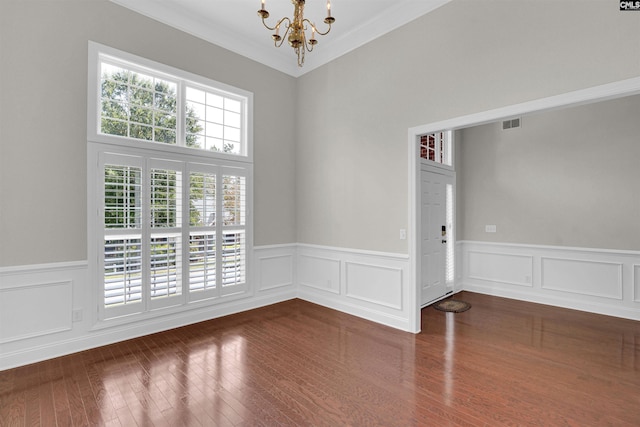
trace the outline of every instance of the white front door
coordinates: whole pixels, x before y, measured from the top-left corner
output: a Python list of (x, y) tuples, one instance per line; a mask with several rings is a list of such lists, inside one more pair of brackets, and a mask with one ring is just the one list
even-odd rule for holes
[(452, 211), (452, 204), (453, 190), (453, 177), (430, 171), (421, 170), (421, 213), (420, 270), (419, 275), (421, 283), (421, 307), (442, 298), (453, 290), (448, 286), (453, 284), (447, 282), (447, 258), (452, 264), (453, 226), (452, 212), (447, 214), (448, 209)]

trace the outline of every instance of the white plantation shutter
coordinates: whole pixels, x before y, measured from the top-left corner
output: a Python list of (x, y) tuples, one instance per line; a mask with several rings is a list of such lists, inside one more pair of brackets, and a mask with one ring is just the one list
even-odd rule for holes
[(218, 283), (216, 273), (217, 258), (216, 237), (216, 232), (205, 232), (191, 231), (190, 236), (189, 265), (189, 290), (191, 293), (191, 299), (200, 299), (215, 296), (216, 287)]
[(143, 287), (144, 264), (143, 253), (143, 238), (144, 160), (140, 157), (104, 153), (100, 159), (102, 198), (99, 214), (103, 231), (101, 240), (102, 246), (100, 263), (102, 274), (102, 295), (104, 300), (101, 311), (112, 316), (123, 315), (144, 310)]
[(105, 250), (104, 273), (104, 303), (105, 307), (115, 307), (119, 305), (129, 305), (133, 303), (140, 303), (142, 299), (142, 252), (141, 254), (142, 242), (140, 236), (113, 236), (105, 237), (104, 250)]
[(148, 268), (148, 297), (150, 301), (150, 308), (155, 309), (182, 303), (182, 268), (183, 214), (184, 201), (183, 176), (184, 162), (160, 159), (147, 159), (147, 166), (148, 170), (146, 184), (149, 190), (148, 208), (149, 212), (148, 237), (146, 241), (148, 253), (145, 260)]
[(190, 204), (191, 202), (189, 265), (189, 297), (190, 301), (219, 297), (240, 292), (246, 290), (247, 252), (246, 234), (247, 224), (247, 178), (245, 169), (190, 164)]
[(235, 230), (233, 231), (225, 231), (223, 235), (222, 266), (221, 270), (222, 276), (222, 284), (223, 288), (236, 287), (242, 284), (246, 281), (246, 246), (244, 230)]
[(245, 235), (246, 213), (246, 177), (236, 171), (225, 170), (222, 177), (223, 187), (223, 226), (222, 257), (221, 264), (223, 289), (240, 285), (246, 281), (246, 242)]
[(189, 283), (190, 299), (195, 300), (215, 297), (218, 295), (217, 286), (218, 281), (216, 267), (218, 265), (217, 256), (219, 252), (217, 246), (217, 230), (216, 226), (218, 209), (217, 204), (217, 167), (205, 165), (190, 165), (190, 176), (189, 183), (190, 199), (189, 270)]
[(247, 251), (248, 185), (249, 169), (166, 159), (152, 158), (143, 150), (128, 149), (128, 154), (103, 153), (101, 157), (102, 191), (103, 244), (100, 261), (102, 268), (102, 318), (110, 318), (240, 293), (247, 290)]

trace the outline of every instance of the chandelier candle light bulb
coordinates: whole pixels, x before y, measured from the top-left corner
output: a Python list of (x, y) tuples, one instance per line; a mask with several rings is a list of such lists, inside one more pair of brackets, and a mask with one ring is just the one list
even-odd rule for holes
[[(261, 8), (257, 13), (261, 17), (263, 25), (269, 30), (276, 32), (271, 36), (276, 47), (280, 47), (286, 38), (296, 53), (297, 57), (298, 66), (303, 67), (305, 52), (311, 52), (318, 42), (315, 37), (316, 33), (323, 36), (328, 34), (335, 19), (331, 15), (331, 5), (330, 0), (327, 0), (327, 16), (323, 22), (328, 25), (328, 29), (324, 32), (319, 31), (314, 23), (308, 19), (304, 17), (304, 12), (305, 0), (290, 0), (294, 6), (294, 11), (293, 18), (284, 17), (277, 21), (274, 27), (267, 25), (266, 20), (269, 16), (269, 12), (265, 8), (265, 0), (261, 0)], [(284, 24), (286, 29), (282, 37), (279, 34), (279, 27)], [(307, 39), (306, 31), (311, 28), (311, 38)]]

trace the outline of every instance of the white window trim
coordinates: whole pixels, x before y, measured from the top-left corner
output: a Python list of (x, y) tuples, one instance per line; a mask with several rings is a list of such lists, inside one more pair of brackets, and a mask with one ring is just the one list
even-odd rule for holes
[[(96, 305), (95, 310), (88, 310), (92, 325), (92, 331), (130, 323), (143, 321), (168, 315), (206, 307), (252, 296), (255, 292), (251, 283), (253, 268), (253, 115), (253, 94), (249, 92), (162, 64), (93, 42), (89, 42), (87, 126), (87, 187), (88, 209), (87, 213), (89, 280), (88, 291)], [(99, 262), (102, 245), (101, 234), (104, 230), (104, 224), (100, 221), (101, 195), (104, 190), (101, 186), (100, 155), (110, 152), (125, 155), (137, 156), (143, 153), (149, 158), (153, 157), (184, 162), (191, 165), (201, 163), (216, 167), (225, 172), (242, 171), (242, 175), (246, 177), (246, 195), (245, 258), (246, 268), (244, 285), (225, 290), (220, 286), (220, 293), (210, 298), (190, 299), (188, 289), (188, 283), (182, 283), (182, 293), (177, 304), (156, 309), (152, 307), (139, 313), (107, 318), (104, 317), (104, 296), (101, 292), (101, 283), (103, 271)], [(205, 86), (213, 87), (219, 90), (228, 91), (232, 97), (239, 95), (246, 98), (245, 155), (238, 155), (145, 141), (134, 140), (121, 137), (102, 134), (98, 132), (99, 117), (101, 109), (99, 63), (101, 54), (112, 56)]]

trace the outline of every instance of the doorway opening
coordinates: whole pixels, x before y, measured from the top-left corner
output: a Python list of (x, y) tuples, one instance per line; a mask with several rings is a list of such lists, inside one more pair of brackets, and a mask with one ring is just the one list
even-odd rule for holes
[[(640, 93), (640, 77), (636, 77), (589, 88), (495, 109), (410, 128), (408, 134), (409, 222), (409, 270), (408, 287), (410, 306), (410, 331), (417, 333), (421, 330), (421, 302), (422, 287), (419, 278), (419, 273), (422, 250), (422, 239), (419, 231), (421, 223), (421, 173), (422, 167), (419, 141), (420, 136), (448, 129), (453, 131), (467, 127), (480, 125), (505, 119), (511, 117), (518, 117), (530, 113), (546, 111), (626, 96)], [(458, 282), (461, 262), (459, 258), (457, 263), (453, 266), (454, 270), (453, 291), (462, 290), (461, 286)], [(455, 235), (452, 242), (454, 255), (456, 251)], [(452, 160), (455, 157), (452, 149)], [(441, 165), (445, 170), (447, 165)], [(455, 184), (453, 188), (455, 193)]]

